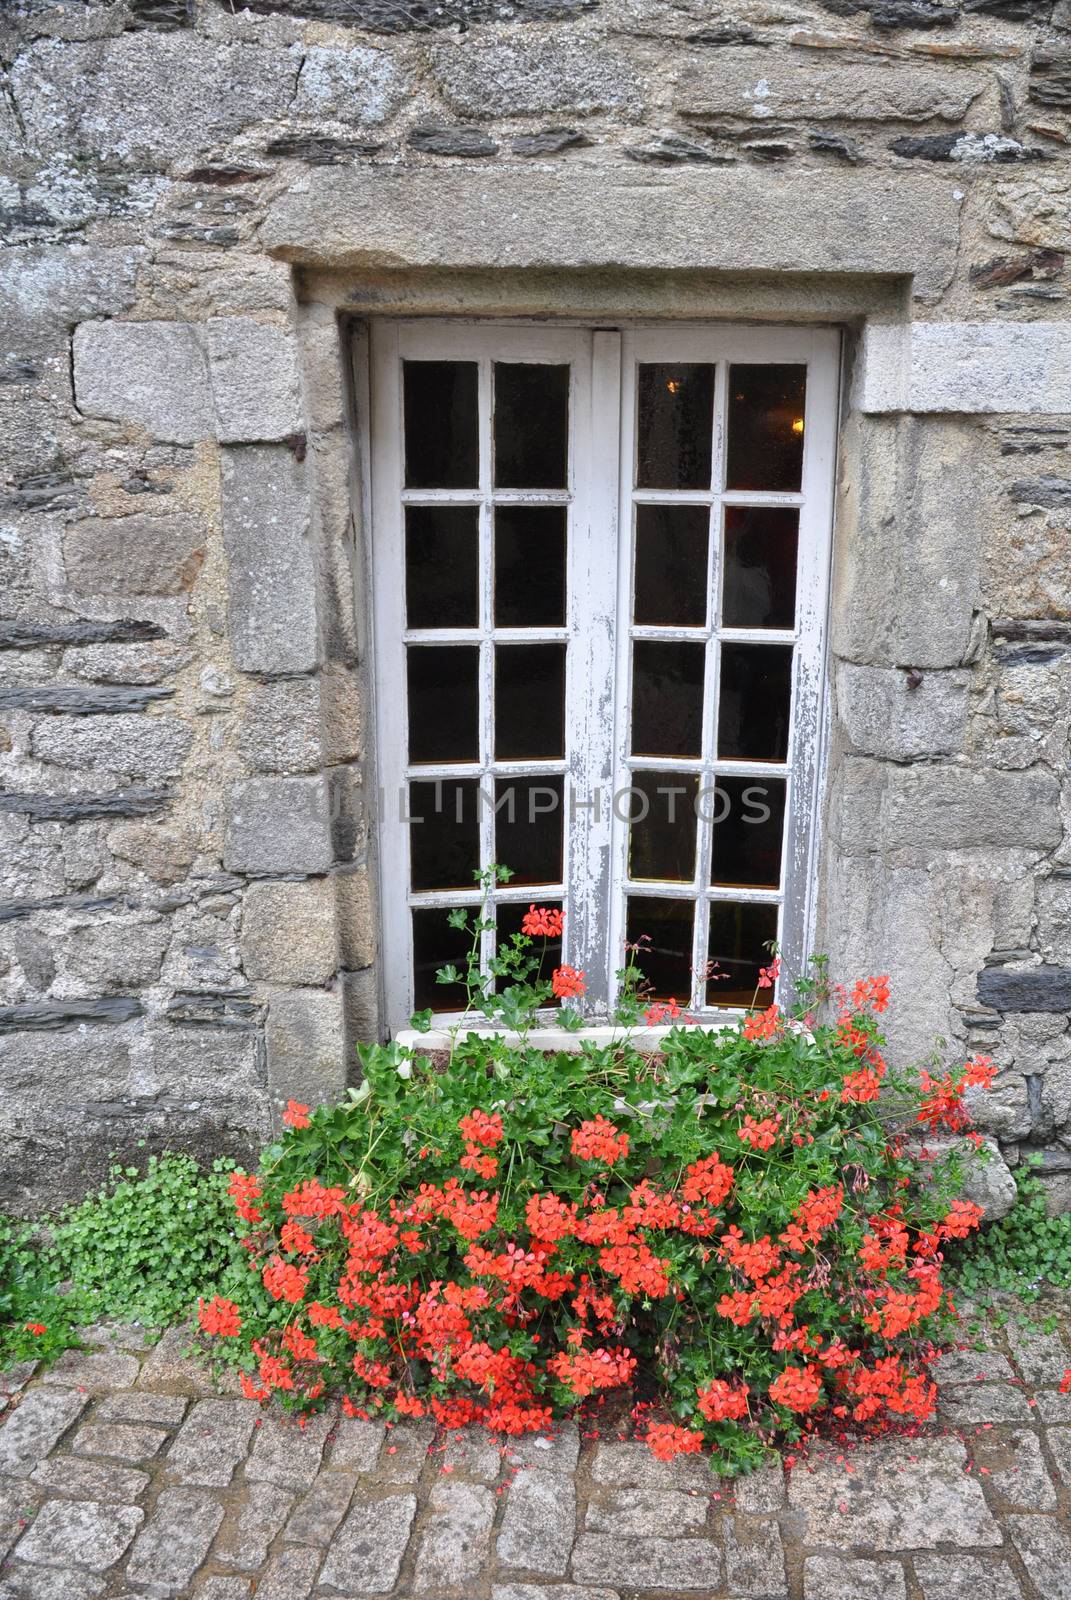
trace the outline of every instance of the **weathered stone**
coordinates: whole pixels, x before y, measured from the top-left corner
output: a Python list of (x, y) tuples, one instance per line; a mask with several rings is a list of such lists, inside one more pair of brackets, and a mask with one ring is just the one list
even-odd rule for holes
[(228, 1399), (202, 1399), (194, 1405), (182, 1426), (167, 1457), (168, 1476), (177, 1483), (224, 1487), (230, 1483), (236, 1466), (246, 1454), (258, 1411), (255, 1401)]
[(75, 1572), (70, 1569), (61, 1570), (10, 1561), (5, 1564), (3, 1575), (3, 1600), (92, 1600), (103, 1593), (107, 1583), (104, 1578), (84, 1572)]
[(988, 321), (979, 323), (946, 322), (886, 324), (868, 323), (863, 338), (861, 374), (856, 391), (856, 403), (863, 412), (1058, 413), (1071, 409), (1071, 328), (1062, 323), (1013, 324)]
[(253, 1482), (244, 1488), (236, 1519), (229, 1532), (218, 1540), (212, 1558), (223, 1566), (252, 1571), (261, 1567), (267, 1559), (268, 1549), (284, 1523), (293, 1503), (292, 1494), (273, 1483)]
[(868, 1446), (867, 1471), (846, 1474), (843, 1463), (829, 1457), (794, 1472), (789, 1485), (789, 1508), (806, 1517), (805, 1542), (848, 1549), (865, 1544), (876, 1550), (931, 1549), (946, 1542), (961, 1548), (992, 1546), (1001, 1543), (1000, 1530), (986, 1507), (980, 1483), (965, 1472), (967, 1454), (959, 1439), (943, 1438), (885, 1441)]
[(0, 1561), (4, 1561), (13, 1545), (23, 1532), (36, 1511), (40, 1500), (40, 1493), (23, 1482), (0, 1484)]
[(1035, 1324), (1024, 1325), (1019, 1320), (1011, 1320), (1008, 1325), (1007, 1336), (1015, 1363), (1027, 1382), (1033, 1385), (1059, 1385), (1071, 1363), (1071, 1353), (1057, 1332), (1047, 1332)]
[(781, 1510), (785, 1501), (785, 1486), (784, 1469), (779, 1458), (773, 1460), (736, 1480), (733, 1485), (733, 1502), (739, 1511), (749, 1514), (761, 1514)]
[[(155, 1392), (172, 1393), (186, 1397), (193, 1395), (215, 1395), (220, 1392), (205, 1366), (191, 1354), (193, 1331), (189, 1325), (178, 1325), (165, 1331), (142, 1366), (137, 1383), (139, 1388)], [(180, 1069), (185, 1077), (192, 1077), (187, 1059), (181, 1059)], [(219, 1071), (218, 1063), (210, 1059), (208, 1071)], [(166, 1041), (169, 1053), (175, 1049), (173, 1036)]]
[(42, 1507), (29, 1530), (19, 1542), (15, 1552), (21, 1560), (48, 1565), (84, 1567), (93, 1572), (103, 1572), (121, 1557), (144, 1520), (144, 1513), (136, 1507), (111, 1506), (91, 1501), (53, 1501)]
[(1015, 1515), (1007, 1519), (1010, 1534), (1029, 1576), (1042, 1600), (1063, 1600), (1071, 1586), (1071, 1538), (1055, 1518)]
[(285, 1538), (296, 1543), (328, 1545), (348, 1508), (357, 1482), (356, 1474), (336, 1471), (324, 1471), (319, 1474), (312, 1486), (296, 1506), (286, 1525)]
[(342, 50), (313, 45), (304, 52), (295, 98), (290, 108), (291, 116), (335, 121), (362, 126), (376, 126), (385, 122), (404, 101), (408, 91), (407, 77), (389, 54), (382, 50), (360, 47)]
[(959, 162), (970, 165), (1007, 164), (1048, 159), (1048, 152), (1038, 148), (1026, 146), (1016, 139), (995, 133), (957, 132), (919, 137), (902, 136), (890, 142), (889, 148), (894, 154), (907, 158)]
[(592, 1502), (588, 1508), (585, 1524), (586, 1531), (669, 1538), (691, 1534), (705, 1525), (708, 1503), (705, 1498), (671, 1490), (623, 1489), (612, 1492), (603, 1502)]
[(930, 766), (889, 769), (880, 833), (886, 848), (952, 849), (991, 846), (1010, 848), (1032, 844), (1051, 848), (1060, 836), (1053, 775), (1041, 768), (1018, 772)]
[(224, 1516), (223, 1507), (212, 1495), (189, 1488), (167, 1488), (158, 1497), (151, 1516), (136, 1540), (126, 1571), (126, 1580), (137, 1585), (152, 1586), (165, 1594), (177, 1594), (187, 1589), (194, 1574), (205, 1558)]
[(361, 1498), (355, 1502), (341, 1528), (334, 1538), (320, 1576), (321, 1584), (344, 1594), (387, 1594), (396, 1583), (416, 1509), (416, 1500), (412, 1494), (395, 1494), (373, 1501)]
[(300, 160), (312, 165), (334, 165), (373, 155), (382, 149), (382, 144), (376, 141), (347, 139), (312, 133), (284, 134), (269, 141), (265, 148), (266, 155)]
[(842, 120), (860, 122), (924, 122), (935, 118), (958, 123), (982, 89), (982, 79), (967, 72), (916, 66), (825, 63), (813, 67), (788, 57), (773, 57), (766, 51), (747, 49), (719, 56), (717, 74), (697, 65), (686, 65), (678, 75), (675, 95), (677, 111), (692, 119), (725, 115), (754, 120), (802, 117), (812, 121)]
[(723, 1524), (725, 1548), (726, 1582), (734, 1596), (774, 1597), (778, 1600), (788, 1592), (785, 1563), (780, 1534), (776, 1523), (769, 1521), (754, 1522), (742, 1517), (726, 1517)]
[(386, 1430), (384, 1424), (342, 1417), (339, 1421), (329, 1444), (326, 1466), (333, 1470), (351, 1471), (355, 1473), (371, 1472), (379, 1456)]
[(92, 317), (114, 316), (128, 309), (134, 300), (136, 272), (141, 252), (132, 249), (81, 245), (35, 246), (7, 249), (0, 270), (0, 315), (10, 326), (20, 319), (37, 321), (46, 317), (65, 327)]
[(573, 1576), (581, 1582), (610, 1583), (629, 1589), (655, 1588), (675, 1590), (717, 1590), (722, 1585), (722, 1562), (719, 1550), (708, 1540), (698, 1538), (678, 1540), (632, 1537), (628, 1538), (599, 1534), (581, 1534), (577, 1540), (572, 1563)]
[(511, 42), (446, 46), (435, 52), (434, 71), (446, 102), (461, 114), (485, 118), (564, 112), (585, 114), (622, 109), (639, 102), (639, 85), (626, 58), (594, 45), (590, 39), (567, 40), (530, 38)]
[(319, 1470), (326, 1438), (334, 1421), (326, 1412), (309, 1417), (302, 1428), (294, 1421), (265, 1418), (258, 1427), (255, 1445), (245, 1467), (245, 1476), (252, 1481), (262, 1481), (294, 1489), (307, 1488), (313, 1483)]
[(327, 983), (338, 969), (339, 961), (332, 879), (320, 878), (296, 882), (258, 882), (250, 885), (243, 900), (242, 946), (244, 971), (253, 979), (314, 985)]
[[(287, 259), (333, 267), (490, 267), (507, 262), (513, 267), (691, 269), (700, 261), (708, 271), (881, 272), (915, 274), (915, 293), (931, 294), (952, 276), (958, 205), (949, 186), (939, 191), (926, 177), (910, 175), (870, 196), (862, 194), (854, 174), (835, 171), (790, 173), (749, 171), (743, 185), (733, 172), (680, 169), (669, 186), (652, 184), (648, 174), (629, 170), (585, 169), (571, 163), (544, 169), (498, 170), (493, 184), (474, 184), (465, 169), (394, 173), (387, 169), (334, 168), (311, 171), (302, 190), (292, 189), (273, 203), (260, 235), (265, 247)], [(790, 214), (794, 219), (791, 249), (787, 248), (779, 221)]]
[(461, 1588), (475, 1583), (488, 1556), (496, 1501), (491, 1489), (458, 1481), (440, 1480), (432, 1489), (420, 1544), (417, 1553), (414, 1579), (417, 1591)]
[(32, 1474), (32, 1481), (51, 1493), (67, 1498), (127, 1505), (141, 1498), (149, 1486), (150, 1478), (148, 1473), (136, 1469), (117, 1466), (114, 1461), (102, 1462), (79, 1459), (68, 1456), (54, 1456), (38, 1464)]
[(327, 787), (321, 778), (252, 779), (235, 787), (231, 802), (231, 813), (224, 849), (224, 866), (230, 871), (255, 873), (325, 873), (331, 865), (332, 855)]
[(283, 116), (293, 98), (301, 55), (236, 43), (223, 43), (190, 34), (151, 34), (136, 31), (111, 40), (69, 44), (58, 52), (44, 39), (20, 55), (12, 73), (12, 89), (29, 137), (42, 150), (74, 150), (136, 166), (167, 167), (182, 152), (203, 151), (263, 119)]
[(1006, 182), (995, 186), (989, 201), (989, 230), (995, 237), (1050, 249), (1071, 250), (1071, 188), (1066, 177), (1043, 173), (1015, 182)]
[(250, 1592), (250, 1583), (248, 1579), (216, 1576), (211, 1576), (203, 1581), (196, 1590), (196, 1600), (248, 1600)]
[(0, 1032), (64, 1031), (83, 1028), (86, 1022), (111, 1025), (122, 1024), (144, 1014), (144, 1008), (140, 1001), (129, 998), (90, 999), (55, 1002), (29, 1002), (0, 1008)]
[(900, 762), (927, 756), (956, 754), (963, 749), (966, 727), (969, 674), (965, 672), (926, 673), (917, 682), (905, 671), (859, 666), (843, 662), (836, 667), (837, 710), (852, 746), (862, 753)]
[(36, 757), (57, 766), (90, 772), (114, 774), (124, 779), (157, 781), (178, 775), (194, 738), (189, 725), (172, 716), (146, 716), (136, 713), (115, 713), (100, 721), (51, 717), (35, 724), (31, 746)]
[(497, 1541), (499, 1562), (551, 1576), (565, 1576), (576, 1525), (576, 1493), (573, 1483), (562, 1475), (538, 1469), (518, 1470), (509, 1489), (505, 1511)]
[[(335, 1104), (345, 1092), (347, 1070), (344, 1030), (343, 994), (338, 990), (297, 988), (277, 990), (270, 999), (267, 1025), (268, 1081), (273, 1101), (281, 1108), (292, 1097), (310, 1105)], [(410, 1453), (401, 1440), (409, 1438), (408, 1432), (396, 1443), (388, 1443), (385, 1452), (386, 1464), (395, 1481), (403, 1481), (402, 1462), (408, 1463)], [(391, 1449), (399, 1454), (395, 1471), (386, 1456)]]
[(595, 1483), (627, 1487), (639, 1487), (663, 1490), (670, 1487), (686, 1490), (710, 1491), (714, 1482), (707, 1461), (680, 1455), (668, 1464), (657, 1461), (645, 1443), (636, 1442), (598, 1444), (592, 1463), (592, 1478)]
[(411, 148), (430, 155), (472, 158), (488, 157), (497, 154), (499, 147), (483, 130), (461, 127), (448, 127), (430, 123), (417, 126), (410, 131), (407, 142)]
[(566, 149), (590, 146), (592, 141), (580, 130), (564, 127), (550, 127), (535, 132), (516, 136), (511, 143), (511, 149), (514, 154), (527, 157), (532, 157), (556, 154)]
[(321, 705), (321, 678), (314, 676), (256, 682), (252, 687), (244, 711), (237, 745), (248, 766), (254, 771), (287, 774), (312, 772), (327, 764), (328, 758)]
[(257, 1594), (264, 1600), (306, 1600), (311, 1593), (322, 1558), (319, 1551), (300, 1549), (284, 1549), (273, 1557), (257, 1584)]
[(984, 968), (978, 977), (977, 990), (980, 1003), (1003, 1012), (1065, 1012), (1071, 1009), (1071, 970), (1061, 967), (1040, 965), (1018, 970), (994, 966)]
[(1071, 49), (1043, 49), (1036, 49), (1032, 57), (1028, 96), (1034, 103), (1063, 109), (1071, 107)]
[(46, 648), (56, 645), (92, 645), (98, 643), (121, 643), (164, 638), (164, 629), (154, 622), (121, 619), (114, 621), (81, 621), (70, 623), (47, 623), (8, 621), (0, 622), (0, 649), (25, 650), (35, 648)]
[(304, 468), (293, 452), (281, 446), (253, 445), (226, 449), (223, 454), (223, 530), (228, 562), (229, 624), (233, 658), (239, 669), (252, 672), (302, 672), (316, 666), (318, 655), (315, 578), (311, 542), (310, 507)]
[(1048, 1474), (1037, 1435), (1027, 1430), (997, 1429), (978, 1435), (971, 1443), (976, 1467), (986, 1476), (988, 1488), (997, 1493), (1007, 1508), (1044, 1512), (1055, 1510), (1057, 1503), (1056, 1493)]
[(932, 1378), (941, 1386), (953, 1384), (1008, 1380), (1015, 1381), (1015, 1374), (1007, 1358), (998, 1351), (990, 1349), (958, 1348), (939, 1357), (931, 1369)]
[(492, 1600), (619, 1600), (617, 1593), (608, 1589), (555, 1583), (547, 1586), (539, 1584), (506, 1584), (495, 1584), (492, 1590)]
[(177, 676), (193, 659), (193, 651), (187, 647), (164, 642), (141, 644), (103, 644), (66, 649), (63, 659), (63, 669), (78, 677), (98, 684), (155, 685)]
[(627, 158), (638, 163), (648, 165), (678, 165), (688, 163), (717, 164), (724, 159), (708, 148), (678, 135), (666, 135), (640, 146), (627, 146), (624, 152)]
[(494, 1483), (498, 1478), (502, 1464), (503, 1446), (497, 1436), (478, 1426), (473, 1425), (448, 1433), (442, 1460), (443, 1468), (483, 1483)]
[(185, 445), (213, 436), (215, 425), (206, 358), (198, 330), (187, 323), (95, 321), (80, 324), (74, 334), (73, 367), (76, 402), (83, 414), (142, 427), (156, 438)]
[(76, 1454), (91, 1456), (102, 1455), (133, 1463), (145, 1461), (156, 1455), (161, 1446), (168, 1438), (166, 1431), (149, 1426), (117, 1425), (90, 1423), (81, 1427), (74, 1436), (71, 1447)]
[(107, 844), (113, 855), (138, 867), (159, 883), (167, 885), (181, 882), (186, 876), (195, 856), (195, 847), (189, 837), (177, 829), (157, 824), (125, 823), (111, 830), (107, 836)]
[(923, 1600), (1021, 1600), (1021, 1590), (1016, 1578), (1004, 1563), (995, 1560), (991, 1562), (957, 1552), (954, 1556), (918, 1553), (913, 1558), (913, 1566), (923, 1593)]
[(878, 1562), (827, 1555), (807, 1556), (804, 1565), (804, 1600), (905, 1600), (906, 1588), (903, 1569), (894, 1562)]
[(403, 1421), (388, 1428), (377, 1464), (377, 1477), (395, 1483), (414, 1483), (419, 1478), (435, 1433), (434, 1426), (428, 1422)]
[(64, 533), (64, 564), (68, 584), (76, 593), (98, 595), (176, 595), (190, 591), (203, 565), (206, 553), (206, 531), (195, 517), (184, 515), (149, 516), (137, 515), (107, 519), (90, 519), (70, 524)]
[(224, 443), (277, 440), (295, 434), (302, 425), (300, 382), (293, 340), (279, 327), (247, 317), (216, 318), (207, 321), (206, 334), (210, 376), (216, 417), (216, 436)]

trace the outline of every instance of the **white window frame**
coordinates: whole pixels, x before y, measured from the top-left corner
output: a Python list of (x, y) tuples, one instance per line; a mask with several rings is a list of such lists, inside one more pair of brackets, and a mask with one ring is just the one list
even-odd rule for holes
[[(796, 623), (792, 630), (722, 630), (722, 638), (794, 645), (792, 705), (786, 764), (714, 761), (712, 716), (705, 715), (703, 758), (667, 764), (675, 771), (788, 777), (782, 889), (709, 889), (709, 853), (697, 843), (695, 959), (705, 963), (706, 907), (712, 900), (775, 902), (781, 907), (778, 935), (788, 968), (798, 970), (809, 949), (814, 917), (815, 852), (825, 718), (825, 651), (832, 527), (840, 339), (835, 329), (667, 323), (608, 330), (558, 324), (413, 320), (373, 321), (369, 340), (371, 612), (383, 986), (386, 1027), (395, 1035), (405, 1030), (412, 1007), (411, 906), (474, 904), (475, 891), (409, 892), (409, 828), (398, 802), (410, 775), (405, 709), (407, 639), (437, 642), (437, 630), (405, 631), (404, 508), (406, 501), (480, 504), (480, 626), (464, 636), (481, 651), (481, 761), (447, 768), (450, 776), (490, 779), (493, 726), (489, 689), (494, 640), (568, 638), (563, 884), (539, 889), (507, 890), (502, 898), (526, 903), (564, 899), (568, 908), (563, 959), (585, 969), (596, 1017), (615, 1002), (614, 973), (623, 963), (628, 824), (615, 814), (609, 796), (629, 786), (631, 769), (667, 766), (658, 759), (629, 757), (631, 641), (635, 634), (696, 639), (695, 630), (632, 627), (632, 504), (642, 500), (800, 507)], [(714, 482), (723, 482), (725, 383), (729, 363), (791, 363), (808, 365), (802, 482), (800, 493), (634, 490), (635, 366), (640, 362), (716, 362)], [(569, 472), (567, 492), (491, 493), (489, 449), (490, 363), (495, 360), (571, 363)], [(403, 491), (401, 362), (406, 358), (480, 362), (480, 490)], [(496, 630), (491, 627), (490, 551), (492, 499), (529, 503), (565, 500), (569, 506), (567, 629)], [(481, 806), (481, 857), (493, 860), (494, 813)], [(632, 891), (647, 897), (681, 897), (687, 886), (641, 882)], [(499, 775), (544, 773), (554, 762), (495, 763)], [(732, 1015), (725, 1008), (692, 1007), (692, 1014), (714, 1025)], [(706, 629), (708, 655), (714, 656), (716, 633)], [(457, 1016), (442, 1012), (434, 1023), (447, 1027)], [(582, 806), (598, 790), (600, 811)], [(582, 803), (571, 818), (569, 791)]]

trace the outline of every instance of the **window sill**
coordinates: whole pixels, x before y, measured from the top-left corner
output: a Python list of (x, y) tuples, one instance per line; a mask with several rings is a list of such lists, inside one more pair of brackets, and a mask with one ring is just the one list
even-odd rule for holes
[[(632, 1029), (597, 1023), (578, 1032), (551, 1026), (534, 1027), (526, 1036), (527, 1046), (542, 1051), (579, 1053), (586, 1043), (600, 1047), (628, 1043), (646, 1055), (662, 1051), (666, 1039), (674, 1029), (669, 1026), (639, 1026)], [(453, 1029), (433, 1027), (426, 1032), (409, 1029), (399, 1030), (394, 1036), (395, 1042), (405, 1048), (425, 1052), (451, 1049), (454, 1037)], [(482, 1039), (496, 1038), (513, 1047), (521, 1042), (521, 1036), (514, 1031), (485, 1025), (467, 1027), (457, 1033), (458, 1040), (474, 1035)], [(685, 1024), (692, 1031), (718, 1032), (735, 1027), (743, 1012), (726, 1012), (717, 1019), (701, 1020)]]

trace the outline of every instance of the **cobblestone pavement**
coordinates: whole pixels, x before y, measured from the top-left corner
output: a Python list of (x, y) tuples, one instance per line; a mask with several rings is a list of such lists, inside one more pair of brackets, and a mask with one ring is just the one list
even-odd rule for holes
[(185, 1352), (189, 1337), (176, 1329), (149, 1350), (137, 1330), (95, 1330), (90, 1349), (70, 1352), (39, 1378), (29, 1369), (7, 1375), (0, 1438), (0, 1593), (4, 1600), (165, 1600), (305, 1600), (314, 1596), (470, 1597), (474, 1600), (669, 1600), (682, 1596), (764, 1600), (1064, 1600), (1071, 1595), (1071, 1397), (1057, 1390), (1071, 1352), (1066, 1317), (1060, 1333), (1012, 1322), (987, 1334), (985, 1349), (961, 1348), (940, 1359), (941, 1423), (922, 1434), (816, 1451), (785, 1480), (778, 1465), (725, 1489), (695, 1457), (659, 1465), (640, 1442), (612, 1437), (581, 1439), (575, 1424), (550, 1437), (503, 1443), (475, 1429), (438, 1436), (421, 1422), (388, 1427), (326, 1415), (301, 1430), (212, 1385)]

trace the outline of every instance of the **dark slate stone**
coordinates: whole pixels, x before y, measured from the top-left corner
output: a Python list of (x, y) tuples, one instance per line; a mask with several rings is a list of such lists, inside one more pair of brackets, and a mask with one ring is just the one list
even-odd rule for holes
[(1032, 644), (1050, 642), (1056, 645), (1071, 648), (1071, 622), (1061, 619), (1013, 619), (1009, 620), (995, 619), (991, 625), (994, 638), (1010, 642), (1026, 642)]
[(0, 903), (0, 923), (24, 920), (39, 912), (60, 911), (101, 911), (113, 909), (121, 903), (117, 896), (95, 897), (88, 895), (56, 896), (33, 900), (20, 900)]
[(69, 476), (54, 472), (49, 472), (27, 478), (0, 497), (0, 512), (17, 513), (51, 512), (78, 508), (82, 500), (82, 489)]
[(465, 157), (488, 157), (497, 154), (499, 147), (484, 130), (461, 127), (447, 127), (436, 125), (421, 125), (411, 129), (407, 142), (411, 148), (428, 154)]
[(708, 27), (686, 36), (685, 42), (691, 44), (718, 46), (745, 44), (752, 46), (768, 46), (772, 41), (755, 34), (754, 30), (745, 25), (723, 24)]
[(174, 692), (171, 688), (151, 687), (101, 687), (31, 686), (0, 690), (0, 710), (22, 710), (42, 713), (76, 715), (109, 714), (140, 712), (156, 701), (172, 697)]
[(861, 158), (860, 147), (856, 141), (846, 136), (824, 131), (815, 130), (808, 133), (808, 143), (811, 149), (824, 153), (832, 154), (850, 163), (857, 163)]
[(969, 281), (978, 288), (1003, 287), (1029, 276), (1031, 272), (1030, 256), (1013, 257), (998, 256), (986, 261), (972, 265), (968, 272)]
[(271, 141), (265, 148), (266, 154), (283, 158), (297, 159), (316, 166), (332, 165), (358, 158), (372, 156), (383, 148), (382, 142), (354, 141), (313, 134), (292, 133), (284, 135)]
[(85, 1023), (120, 1024), (145, 1014), (141, 1002), (131, 997), (111, 997), (107, 998), (53, 1002), (27, 1002), (0, 1008), (0, 1033), (70, 1030)]
[(749, 152), (754, 158), (764, 161), (778, 161), (786, 159), (793, 154), (795, 147), (786, 141), (773, 139), (743, 141), (741, 148)]
[(39, 370), (32, 362), (24, 360), (13, 360), (0, 367), (0, 386), (9, 386), (34, 381), (38, 375)]
[(530, 157), (554, 154), (569, 148), (590, 146), (594, 142), (579, 130), (571, 128), (552, 127), (529, 134), (518, 135), (512, 142), (511, 148), (514, 154)]
[(1049, 965), (1042, 965), (1016, 972), (1000, 967), (986, 967), (978, 976), (977, 997), (981, 1003), (1001, 1012), (1071, 1012), (1071, 969)]
[(1052, 666), (1062, 659), (1064, 652), (1058, 647), (1047, 648), (1037, 645), (1002, 645), (998, 643), (995, 649), (996, 659), (1005, 664), (1017, 666), (1025, 665), (1042, 666)]
[(1064, 478), (1051, 475), (1042, 475), (1035, 478), (1015, 480), (1008, 491), (1015, 501), (1055, 510), (1071, 511), (1071, 478)]
[(963, 13), (982, 13), (999, 17), (1005, 20), (1032, 22), (1048, 22), (1052, 11), (1052, 0), (963, 0)]
[(262, 1007), (255, 1001), (235, 994), (191, 993), (176, 993), (165, 1008), (165, 1015), (168, 1020), (179, 1025), (205, 1025), (236, 1029), (248, 1029), (257, 1026), (262, 1014)]
[(183, 175), (184, 182), (223, 188), (258, 181), (270, 174), (270, 169), (247, 167), (236, 164), (218, 163), (195, 168)]
[(139, 473), (121, 482), (120, 486), (126, 494), (144, 494), (167, 495), (173, 493), (173, 485), (161, 482), (155, 482)]
[(1048, 449), (1064, 450), (1071, 441), (1071, 430), (1059, 427), (1026, 425), (1018, 426), (1013, 425), (1005, 429), (1002, 435), (1000, 454), (1005, 455), (1033, 455)]
[[(890, 142), (889, 149), (897, 155), (934, 161), (949, 161), (963, 158), (953, 153), (963, 141), (962, 150), (968, 152), (987, 135), (960, 130), (935, 135), (921, 136), (902, 136)], [(1006, 135), (999, 135), (1005, 145), (986, 157), (995, 164), (1013, 164), (1026, 161), (1038, 161), (1051, 159), (1048, 153), (1038, 148), (1025, 146), (1017, 141), (1008, 141)]]
[(951, 26), (956, 22), (958, 11), (950, 6), (933, 3), (929, 0), (876, 0), (870, 9), (871, 22), (877, 28), (888, 31), (907, 29), (926, 30)]
[(637, 163), (660, 165), (687, 164), (718, 164), (719, 160), (716, 154), (706, 147), (677, 135), (671, 135), (654, 139), (645, 145), (636, 147), (626, 147), (624, 153), (627, 158)]
[(234, 226), (217, 224), (201, 225), (178, 220), (172, 220), (163, 223), (154, 229), (154, 237), (188, 243), (196, 243), (220, 247), (228, 247), (238, 243), (240, 239), (239, 231)]
[(99, 643), (127, 643), (148, 641), (165, 637), (165, 629), (153, 622), (128, 619), (109, 621), (84, 620), (60, 624), (0, 620), (0, 650), (15, 649), (44, 648), (59, 645), (87, 645)]
[(599, 0), (245, 0), (245, 8), (259, 14), (284, 14), (333, 21), (372, 31), (392, 33), (423, 31), (456, 26), (462, 29), (473, 23), (519, 21), (554, 21), (569, 20), (597, 7)]
[(192, 26), (194, 21), (194, 9), (193, 0), (127, 0), (128, 13), (125, 27), (130, 30), (148, 29), (166, 31)]
[(47, 795), (0, 791), (0, 813), (14, 813), (26, 815), (32, 820), (70, 822), (107, 817), (131, 817), (151, 815), (165, 808), (174, 798), (174, 791), (166, 789), (132, 788), (104, 794)]
[(1037, 104), (1059, 108), (1071, 108), (1071, 50), (1038, 50), (1033, 55), (1027, 96)]

